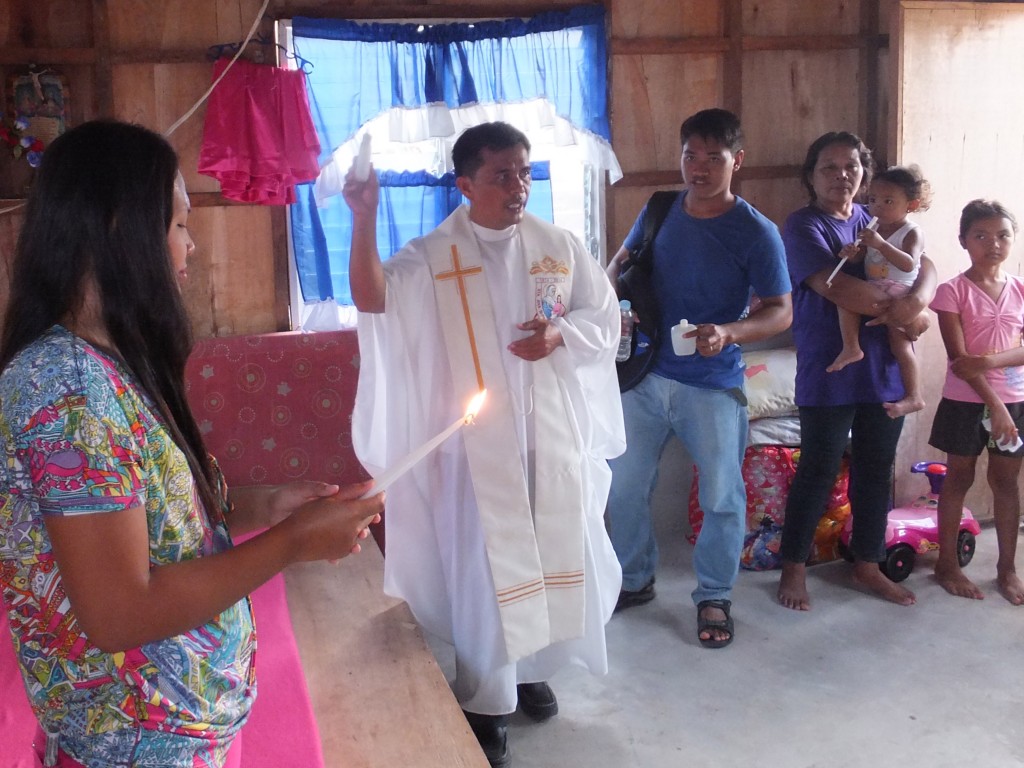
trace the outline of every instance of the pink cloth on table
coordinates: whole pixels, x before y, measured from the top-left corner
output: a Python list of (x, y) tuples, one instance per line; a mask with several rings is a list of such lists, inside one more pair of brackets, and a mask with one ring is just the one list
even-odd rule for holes
[(36, 768), (41, 765), (34, 752), (33, 741), (39, 727), (30, 706), (15, 653), (8, 620), (6, 605), (0, 602), (0, 676), (0, 743), (2, 747), (4, 768)]
[(301, 766), (305, 768), (323, 768), (324, 763), (319, 734), (298, 652), (288, 609), (283, 576), (279, 574), (251, 594), (257, 630), (258, 644), (256, 665), (258, 693), (249, 720), (242, 730), (241, 768), (279, 768), (283, 766)]
[[(258, 633), (257, 670), (258, 694), (248, 721), (229, 753), (225, 768), (277, 768), (288, 765), (322, 768), (324, 764), (318, 729), (309, 697), (288, 610), (283, 576), (279, 574), (251, 594)], [(0, 743), (2, 747), (2, 768), (39, 768), (41, 764), (33, 745), (39, 727), (28, 702), (11, 639), (5, 609), (0, 614)]]
[[(315, 179), (319, 174), (318, 161), (320, 146), (312, 121), (305, 85), (305, 72), (238, 59), (212, 92), (207, 106), (198, 171), (219, 180), (224, 197), (237, 201), (276, 205), (295, 202), (294, 185)], [(217, 79), (230, 62), (227, 58), (214, 63), (213, 80)]]

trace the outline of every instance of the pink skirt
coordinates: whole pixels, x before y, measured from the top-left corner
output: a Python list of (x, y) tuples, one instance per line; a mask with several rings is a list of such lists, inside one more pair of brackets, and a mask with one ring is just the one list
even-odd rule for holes
[[(318, 161), (320, 146), (312, 121), (305, 85), (305, 73), (300, 70), (289, 70), (271, 65), (260, 65), (239, 58), (212, 92), (206, 108), (202, 145), (198, 161), (198, 172), (218, 179), (224, 197), (236, 201), (273, 205), (293, 203), (295, 199), (294, 185), (314, 180), (319, 174)], [(213, 80), (217, 79), (229, 63), (229, 59), (220, 59), (214, 63)]]

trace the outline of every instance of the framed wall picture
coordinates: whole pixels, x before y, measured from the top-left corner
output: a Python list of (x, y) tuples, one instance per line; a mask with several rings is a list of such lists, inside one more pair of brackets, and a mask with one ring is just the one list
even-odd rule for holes
[(6, 115), (28, 125), (22, 131), (22, 135), (31, 136), (42, 141), (44, 147), (67, 129), (68, 102), (69, 97), (67, 77), (48, 68), (43, 68), (9, 76), (6, 92), (7, 100)]

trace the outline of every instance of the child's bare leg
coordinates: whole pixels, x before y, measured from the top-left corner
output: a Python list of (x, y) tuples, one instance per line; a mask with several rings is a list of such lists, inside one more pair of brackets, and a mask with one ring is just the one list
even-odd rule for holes
[(838, 307), (839, 324), (843, 342), (843, 347), (837, 358), (826, 368), (827, 372), (835, 372), (841, 370), (848, 365), (863, 359), (864, 355), (859, 343), (860, 321), (860, 315)]
[(984, 593), (964, 575), (957, 558), (957, 541), (964, 499), (975, 478), (976, 457), (947, 454), (947, 473), (937, 505), (939, 542), (939, 552), (934, 573), (940, 585), (952, 595), (975, 599), (984, 599)]
[(920, 391), (920, 382), (918, 362), (911, 342), (901, 330), (889, 327), (889, 341), (892, 352), (898, 363), (906, 395), (901, 400), (883, 405), (888, 415), (893, 419), (924, 409), (925, 402)]
[(993, 493), (993, 511), (998, 544), (997, 583), (1000, 594), (1014, 605), (1024, 605), (1024, 584), (1016, 574), (1015, 565), (1015, 556), (1019, 528), (1020, 503), (1018, 489), (1018, 480), (1022, 459), (996, 455), (989, 453), (988, 480)]

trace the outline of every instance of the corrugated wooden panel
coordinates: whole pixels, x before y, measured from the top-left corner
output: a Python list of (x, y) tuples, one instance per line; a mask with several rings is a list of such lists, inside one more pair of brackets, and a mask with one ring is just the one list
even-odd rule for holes
[(831, 35), (854, 34), (859, 32), (861, 2), (872, 2), (876, 0), (830, 0), (824, 3), (817, 0), (758, 0), (743, 3), (743, 21), (744, 33), (752, 35)]
[(862, 131), (857, 94), (857, 79), (859, 75), (859, 52), (851, 50), (806, 52), (778, 51), (745, 53), (743, 71), (743, 114), (746, 138), (747, 162), (760, 165), (802, 164), (808, 146), (816, 137), (829, 130)]
[(110, 27), (110, 45), (112, 49), (136, 50), (141, 49), (158, 50), (196, 49), (200, 51), (213, 44), (241, 40), (255, 19), (262, 5), (261, 0), (176, 0), (170, 3), (159, 0), (108, 0)]
[(49, 48), (65, 47), (70, 48), (92, 46), (91, 3), (80, 0), (3, 0), (0, 4), (0, 46)]
[[(154, 130), (163, 133), (200, 98), (210, 85), (212, 77), (212, 62), (201, 61), (194, 64), (141, 64), (117, 65), (112, 68), (114, 86), (115, 114), (117, 118), (141, 124)], [(196, 192), (212, 192), (220, 190), (217, 181), (196, 172), (202, 140), (203, 121), (205, 113), (205, 104), (168, 138), (179, 154), (179, 160), (189, 190)]]
[(184, 294), (197, 337), (251, 334), (278, 330), (275, 319), (275, 278), (273, 241), (269, 210), (259, 206), (194, 207), (188, 224), (198, 249), (190, 260)]
[(721, 104), (722, 57), (714, 55), (666, 55), (662, 56), (615, 56), (612, 80), (612, 96), (613, 144), (624, 171), (664, 170), (679, 167), (679, 127), (685, 117), (696, 110)]
[(644, 205), (648, 200), (653, 192), (659, 189), (677, 189), (681, 186), (681, 182), (674, 187), (625, 187), (615, 190), (615, 198), (614, 213), (608, 223), (608, 249), (609, 257), (613, 256), (618, 250)]
[[(9, 294), (10, 270), (12, 263), (17, 239), (23, 220), (24, 208), (20, 210), (0, 215), (0, 318), (2, 318), (6, 310)], [(0, 209), (6, 209), (13, 203), (0, 201)]]
[(721, 35), (723, 30), (723, 0), (614, 0), (610, 3), (611, 33), (613, 38), (630, 38), (653, 37), (665, 38)]
[(796, 177), (776, 179), (743, 180), (743, 172), (742, 168), (735, 178), (740, 181), (739, 185), (734, 185), (740, 195), (781, 228), (787, 216), (807, 203), (807, 193)]

